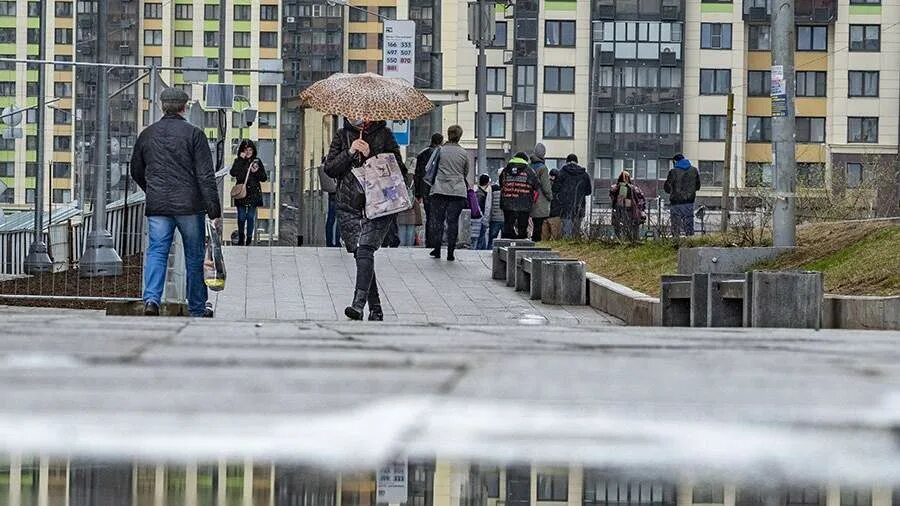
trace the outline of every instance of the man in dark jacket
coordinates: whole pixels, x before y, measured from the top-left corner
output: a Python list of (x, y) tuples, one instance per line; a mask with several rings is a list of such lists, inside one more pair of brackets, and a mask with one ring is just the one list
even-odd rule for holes
[(433, 217), (433, 213), (431, 209), (430, 188), (424, 181), (427, 168), (427, 164), (436, 148), (440, 147), (444, 141), (444, 136), (440, 133), (436, 133), (432, 136), (430, 146), (419, 153), (416, 157), (416, 162), (414, 182), (414, 195), (419, 203), (423, 205), (425, 216), (425, 244), (430, 246), (434, 243), (431, 239), (431, 220)]
[(391, 215), (368, 220), (364, 214), (365, 196), (352, 170), (364, 164), (367, 159), (383, 153), (393, 153), (404, 177), (408, 176), (399, 149), (393, 134), (384, 121), (369, 123), (357, 120), (346, 122), (345, 127), (335, 132), (325, 164), (325, 171), (327, 175), (337, 180), (336, 209), (342, 239), (348, 251), (354, 254), (357, 269), (354, 298), (350, 306), (345, 309), (345, 315), (352, 320), (362, 320), (365, 306), (369, 305), (369, 320), (383, 321), (383, 313), (374, 270), (374, 253), (382, 244), (397, 216)]
[(682, 234), (689, 236), (694, 235), (694, 204), (697, 192), (701, 187), (701, 183), (698, 170), (682, 154), (678, 154), (673, 157), (674, 166), (669, 172), (664, 185), (665, 192), (669, 194), (670, 210), (670, 218), (673, 236), (677, 237)]
[(560, 170), (553, 187), (553, 194), (559, 197), (560, 215), (562, 223), (562, 232), (564, 237), (568, 239), (573, 237), (576, 231), (576, 224), (581, 224), (585, 215), (585, 198), (593, 193), (593, 181), (584, 168), (578, 165), (578, 157), (574, 154), (569, 154), (566, 160), (566, 164)]
[(148, 246), (144, 271), (144, 294), (145, 314), (151, 316), (158, 315), (166, 274), (167, 261), (175, 229), (179, 231), (183, 243), (186, 269), (188, 305), (191, 315), (197, 317), (212, 317), (212, 312), (206, 309), (208, 295), (203, 276), (203, 268), (205, 253), (205, 215), (217, 221), (221, 214), (221, 207), (208, 140), (202, 130), (189, 124), (183, 117), (188, 98), (187, 94), (177, 89), (167, 89), (160, 95), (164, 117), (141, 132), (133, 151), (130, 167), (132, 177), (146, 195), (145, 213), (148, 218)]
[(530, 214), (536, 199), (536, 193), (541, 186), (535, 173), (530, 167), (528, 155), (520, 151), (509, 161), (499, 177), (500, 187), (500, 203), (504, 216), (503, 238), (514, 239), (527, 239), (527, 231)]

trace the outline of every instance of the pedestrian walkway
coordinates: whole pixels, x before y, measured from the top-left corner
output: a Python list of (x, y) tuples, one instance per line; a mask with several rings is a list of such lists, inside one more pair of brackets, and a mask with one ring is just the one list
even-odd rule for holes
[[(547, 306), (490, 278), (490, 251), (457, 250), (457, 261), (433, 260), (425, 250), (413, 248), (384, 248), (376, 253), (376, 269), (386, 320), (419, 323), (447, 323), (498, 324), (522, 321), (535, 324), (550, 323), (561, 325), (591, 324), (596, 325), (621, 324), (619, 320), (587, 306)], [(228, 277), (226, 290), (213, 296), (217, 319), (235, 319), (336, 321), (344, 319), (343, 310), (352, 298), (355, 269), (354, 258), (340, 248), (235, 247), (225, 249)]]

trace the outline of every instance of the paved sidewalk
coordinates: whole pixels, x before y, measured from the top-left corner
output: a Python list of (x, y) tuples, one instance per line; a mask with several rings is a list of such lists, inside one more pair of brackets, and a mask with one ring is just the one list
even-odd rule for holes
[[(499, 324), (525, 320), (535, 323), (608, 325), (621, 324), (619, 320), (587, 306), (551, 306), (529, 300), (527, 296), (490, 278), (490, 251), (459, 250), (455, 262), (431, 259), (423, 248), (383, 248), (376, 253), (376, 271), (387, 321), (430, 323)], [(213, 296), (218, 319), (233, 319), (341, 321), (345, 319), (342, 311), (352, 299), (355, 268), (353, 257), (340, 248), (302, 248), (232, 247), (225, 250), (228, 277), (226, 290)]]

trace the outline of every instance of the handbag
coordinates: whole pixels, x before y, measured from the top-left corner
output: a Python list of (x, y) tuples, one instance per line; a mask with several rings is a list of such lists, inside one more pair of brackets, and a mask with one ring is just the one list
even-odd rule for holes
[(318, 173), (320, 184), (321, 190), (327, 193), (336, 193), (337, 189), (337, 181), (333, 178), (327, 175), (325, 171), (325, 166), (323, 163), (318, 169)]
[(245, 179), (243, 183), (234, 185), (230, 192), (232, 199), (237, 200), (243, 199), (247, 197), (247, 184), (251, 170), (250, 170), (253, 161), (247, 168)]
[(440, 147), (436, 147), (433, 152), (426, 165), (426, 171), (423, 180), (426, 185), (430, 187), (434, 185), (440, 160)]
[(471, 219), (480, 219), (482, 216), (482, 214), (478, 200), (475, 190), (472, 188), (467, 188), (467, 195), (468, 205), (471, 212)]

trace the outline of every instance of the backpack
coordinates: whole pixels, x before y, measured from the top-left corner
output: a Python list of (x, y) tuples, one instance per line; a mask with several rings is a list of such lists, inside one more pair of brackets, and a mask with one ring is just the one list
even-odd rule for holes
[(434, 185), (440, 160), (440, 147), (436, 147), (433, 151), (426, 165), (425, 174), (423, 178), (424, 183), (430, 188)]

